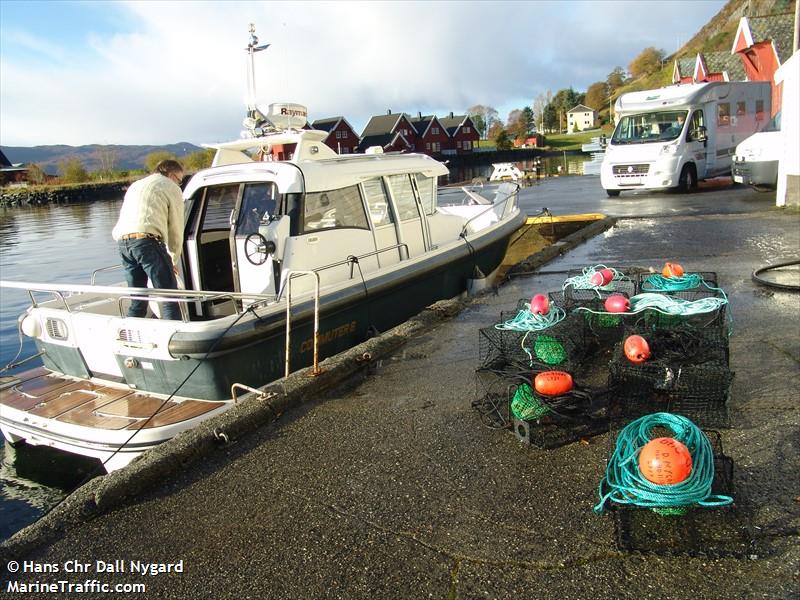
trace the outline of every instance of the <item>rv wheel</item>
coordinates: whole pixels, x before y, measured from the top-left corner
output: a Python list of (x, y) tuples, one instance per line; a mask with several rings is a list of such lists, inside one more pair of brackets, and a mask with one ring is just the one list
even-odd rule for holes
[(697, 179), (694, 165), (690, 164), (686, 164), (682, 169), (677, 188), (681, 193), (685, 193), (697, 187)]
[(607, 189), (606, 192), (609, 197), (616, 197), (620, 195), (620, 190), (615, 190)]

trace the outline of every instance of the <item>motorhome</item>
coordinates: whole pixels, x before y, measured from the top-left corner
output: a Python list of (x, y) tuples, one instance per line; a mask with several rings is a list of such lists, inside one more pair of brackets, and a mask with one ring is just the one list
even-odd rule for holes
[(748, 185), (769, 187), (773, 188), (777, 187), (779, 161), (784, 150), (784, 142), (780, 124), (782, 113), (778, 112), (763, 130), (747, 138), (736, 147), (735, 156), (733, 157), (732, 176), (735, 182)]
[(615, 103), (617, 126), (608, 143), (601, 169), (601, 184), (609, 196), (617, 196), (624, 190), (652, 190), (674, 188), (684, 192), (695, 188), (699, 180), (725, 175), (731, 172), (731, 161), (738, 143), (767, 126), (771, 102), (771, 91), (769, 82), (708, 82), (695, 84), (673, 86), (655, 90), (633, 92), (621, 95)]

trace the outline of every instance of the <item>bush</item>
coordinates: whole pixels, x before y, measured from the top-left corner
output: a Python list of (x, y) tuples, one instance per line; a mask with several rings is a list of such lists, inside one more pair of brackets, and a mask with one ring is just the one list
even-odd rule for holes
[(81, 183), (87, 181), (89, 177), (85, 168), (79, 158), (71, 157), (58, 162), (58, 167), (61, 173), (64, 182), (73, 183)]

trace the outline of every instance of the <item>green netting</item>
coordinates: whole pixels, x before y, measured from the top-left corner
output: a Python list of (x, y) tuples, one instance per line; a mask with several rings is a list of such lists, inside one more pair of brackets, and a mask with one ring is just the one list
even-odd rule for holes
[(545, 335), (539, 335), (534, 344), (534, 353), (539, 360), (549, 365), (556, 365), (564, 362), (567, 358), (567, 353), (563, 345), (553, 337)]
[(514, 394), (511, 404), (511, 412), (515, 418), (526, 421), (535, 420), (547, 414), (550, 410), (547, 406), (541, 403), (538, 398), (534, 395), (531, 386), (523, 383), (519, 386)]

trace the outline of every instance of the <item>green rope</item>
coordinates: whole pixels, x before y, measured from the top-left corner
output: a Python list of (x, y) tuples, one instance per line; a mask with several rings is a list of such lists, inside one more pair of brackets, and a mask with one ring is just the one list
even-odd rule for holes
[(538, 419), (550, 412), (550, 409), (539, 400), (534, 394), (530, 385), (524, 383), (519, 386), (514, 394), (511, 404), (511, 411), (514, 417), (520, 420), (529, 421)]
[[(598, 514), (602, 512), (607, 501), (659, 510), (663, 514), (675, 514), (674, 509), (696, 505), (706, 507), (729, 505), (734, 501), (730, 496), (711, 494), (711, 488), (714, 478), (714, 461), (713, 450), (707, 436), (686, 417), (662, 412), (644, 416), (628, 424), (618, 435), (615, 448), (598, 489), (600, 502), (592, 509)], [(652, 439), (651, 435), (657, 426), (672, 430), (675, 439), (686, 445), (692, 457), (692, 468), (688, 479), (675, 484), (661, 485), (647, 480), (639, 471), (638, 456), (642, 448)]]
[(702, 277), (699, 273), (688, 273), (683, 276), (666, 278), (661, 275), (656, 274), (648, 276), (642, 283), (641, 287), (642, 291), (647, 292), (684, 291), (696, 288), (702, 285), (708, 289), (719, 293), (723, 298), (727, 298), (726, 294), (721, 288), (713, 287), (706, 281)]
[[(615, 282), (631, 281), (629, 277), (625, 276), (622, 272), (602, 264), (594, 266), (586, 267), (582, 270), (582, 274), (571, 277), (566, 279), (562, 287), (564, 291), (569, 287), (577, 289), (590, 289), (595, 291), (599, 294), (600, 291), (613, 291), (616, 289)], [(608, 269), (614, 274), (612, 279), (606, 286), (593, 284), (591, 279), (594, 274), (603, 269)]]

